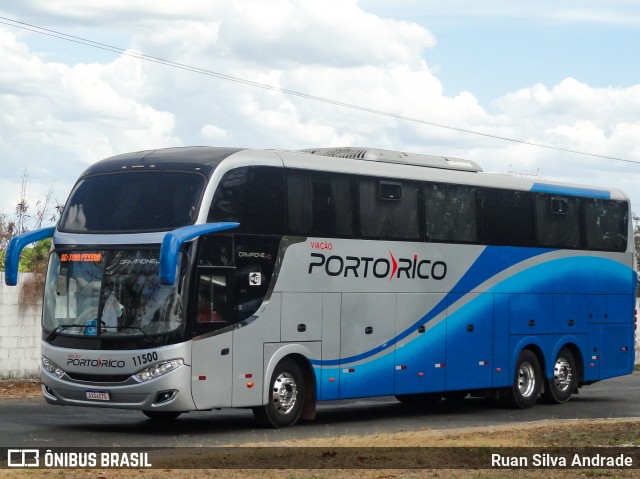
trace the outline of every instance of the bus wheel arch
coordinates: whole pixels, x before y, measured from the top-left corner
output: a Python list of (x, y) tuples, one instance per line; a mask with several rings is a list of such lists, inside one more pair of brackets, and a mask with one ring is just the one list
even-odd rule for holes
[(265, 405), (253, 408), (254, 416), (263, 426), (278, 428), (293, 426), (300, 419), (315, 419), (315, 377), (310, 364), (304, 356), (299, 354), (290, 354), (279, 359), (273, 369), (267, 383), (267, 400)]
[(303, 405), (300, 419), (311, 420), (315, 419), (316, 415), (316, 378), (313, 368), (307, 358), (299, 354), (287, 355), (298, 364), (302, 370), (305, 386), (303, 400)]

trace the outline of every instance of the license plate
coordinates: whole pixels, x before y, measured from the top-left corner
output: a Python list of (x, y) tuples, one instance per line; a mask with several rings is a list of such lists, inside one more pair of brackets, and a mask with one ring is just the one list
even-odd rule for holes
[(109, 391), (104, 391), (88, 390), (87, 389), (86, 394), (87, 399), (92, 400), (108, 401), (110, 400), (110, 396)]

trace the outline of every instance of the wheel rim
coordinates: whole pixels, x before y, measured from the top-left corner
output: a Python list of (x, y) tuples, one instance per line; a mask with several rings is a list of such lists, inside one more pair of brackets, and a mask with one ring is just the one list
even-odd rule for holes
[(284, 415), (289, 413), (295, 406), (297, 398), (297, 386), (295, 380), (291, 374), (287, 372), (283, 372), (275, 379), (273, 389), (273, 403), (276, 409), (279, 413)]
[(528, 362), (523, 362), (520, 367), (518, 374), (518, 387), (520, 394), (524, 397), (530, 397), (533, 393), (535, 389), (535, 385), (536, 381), (534, 368), (532, 364)]
[(560, 392), (564, 392), (571, 387), (573, 379), (573, 372), (570, 364), (564, 357), (559, 357), (556, 361), (554, 368), (554, 382), (555, 386)]

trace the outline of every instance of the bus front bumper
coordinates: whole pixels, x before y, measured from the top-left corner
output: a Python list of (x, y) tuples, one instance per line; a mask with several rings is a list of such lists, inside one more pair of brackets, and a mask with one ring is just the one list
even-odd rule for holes
[(196, 409), (191, 392), (191, 366), (183, 365), (175, 370), (157, 378), (145, 382), (135, 383), (94, 383), (64, 380), (53, 375), (42, 369), (41, 378), (43, 395), (48, 403), (54, 405), (67, 405), (125, 409), (152, 411), (177, 411), (184, 412)]

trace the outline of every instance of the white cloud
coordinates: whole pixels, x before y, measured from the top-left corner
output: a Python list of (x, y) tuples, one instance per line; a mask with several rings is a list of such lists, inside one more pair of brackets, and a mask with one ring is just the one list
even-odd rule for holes
[(201, 132), (201, 136), (207, 140), (220, 141), (224, 141), (227, 137), (227, 132), (223, 129), (211, 124), (207, 124), (202, 127)]
[(456, 21), (461, 17), (471, 18), (477, 21), (488, 18), (516, 19), (527, 19), (546, 23), (577, 24), (599, 24), (629, 26), (640, 25), (640, 15), (635, 1), (621, 0), (611, 0), (604, 2), (597, 0), (575, 0), (531, 2), (530, 0), (491, 1), (479, 2), (471, 0), (430, 0), (426, 2), (422, 0), (395, 0), (391, 3), (387, 0), (360, 0), (359, 4), (364, 8), (369, 8), (395, 16), (399, 15), (448, 18)]
[[(136, 89), (135, 78), (126, 73), (136, 70), (133, 59), (122, 58), (109, 65), (66, 65), (44, 62), (7, 31), (0, 30), (0, 56), (3, 60), (0, 69), (0, 155), (4, 159), (0, 164), (1, 177), (19, 181), (23, 170), (28, 170), (35, 189), (43, 190), (42, 185), (56, 182), (64, 191), (55, 193), (64, 202), (70, 186), (88, 164), (118, 152), (180, 143), (172, 134), (174, 119), (171, 113), (159, 110), (138, 101), (127, 92), (127, 83), (132, 85), (131, 92)], [(0, 192), (0, 211), (9, 211), (17, 201), (15, 191), (3, 188)], [(114, 69), (121, 73), (114, 76)]]
[[(126, 47), (169, 60), (249, 80), (411, 118), (507, 137), (640, 161), (640, 85), (624, 88), (593, 88), (577, 79), (568, 78), (554, 86), (538, 84), (506, 94), (495, 103), (496, 114), (487, 112), (471, 91), (446, 97), (436, 69), (429, 66), (429, 51), (436, 43), (430, 31), (416, 24), (380, 18), (365, 12), (355, 0), (304, 1), (298, 0), (259, 0), (173, 2), (166, 0), (149, 2), (57, 0), (53, 2), (23, 1), (18, 8), (76, 29), (108, 20), (131, 38)], [(489, 171), (506, 172), (510, 164), (518, 171), (585, 183), (618, 185), (634, 190), (631, 179), (638, 171), (636, 166), (511, 143), (335, 106), (122, 56), (107, 64), (65, 64), (48, 62), (27, 47), (28, 36), (0, 29), (0, 154), (9, 160), (0, 167), (6, 179), (10, 169), (34, 169), (33, 179), (54, 179), (65, 191), (87, 164), (119, 152), (173, 145), (207, 143), (224, 146), (279, 148), (349, 145), (368, 146), (464, 157), (476, 160)], [(50, 48), (77, 48), (62, 42), (52, 43)], [(0, 193), (0, 205), (7, 205), (7, 193)]]

